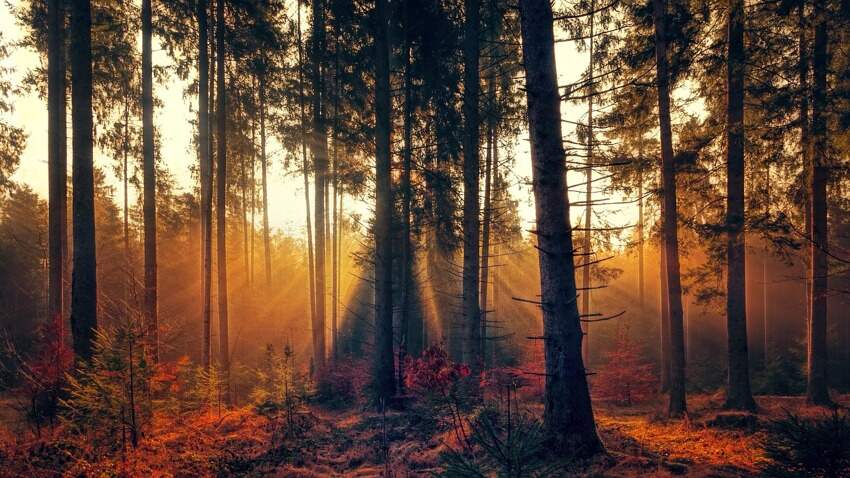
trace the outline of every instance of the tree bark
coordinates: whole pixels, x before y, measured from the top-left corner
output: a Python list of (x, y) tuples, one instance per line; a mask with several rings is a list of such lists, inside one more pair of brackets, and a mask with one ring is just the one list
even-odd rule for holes
[(385, 401), (394, 395), (396, 386), (394, 373), (392, 269), (393, 257), (391, 230), (392, 212), (392, 197), (390, 147), (391, 141), (391, 111), (388, 33), (388, 16), (386, 0), (377, 0), (375, 11), (375, 30), (374, 34), (375, 60), (376, 172), (376, 197), (374, 231), (375, 241), (375, 327), (374, 386), (378, 397)]
[(263, 187), (262, 191), (263, 211), (263, 231), (264, 253), (264, 262), (266, 286), (271, 288), (271, 260), (270, 241), (268, 211), (268, 192), (266, 142), (266, 117), (265, 104), (266, 100), (265, 81), (265, 77), (261, 76), (259, 80), (260, 114), (260, 150), (261, 172)]
[(827, 368), (828, 364), (827, 351), (827, 310), (828, 288), (828, 203), (827, 188), (830, 172), (829, 168), (827, 128), (827, 70), (829, 66), (828, 47), (828, 21), (825, 0), (815, 0), (814, 5), (814, 12), (813, 91), (810, 169), (810, 177), (808, 189), (811, 224), (811, 237), (808, 246), (811, 281), (809, 291), (811, 310), (808, 325), (807, 370), (808, 374), (807, 389), (807, 402), (823, 406), (832, 404), (828, 389)]
[(211, 335), (210, 307), (211, 285), (211, 196), (212, 171), (210, 153), (209, 94), (209, 82), (208, 29), (207, 12), (208, 4), (207, 0), (197, 0), (196, 11), (199, 33), (198, 49), (199, 57), (198, 69), (199, 81), (198, 142), (200, 167), (201, 195), (200, 205), (201, 213), (201, 260), (202, 264), (201, 279), (201, 311), (203, 326), (203, 338), (202, 363), (205, 370), (209, 372), (211, 355), (210, 339)]
[(88, 361), (92, 357), (97, 325), (97, 293), (93, 153), (92, 74), (91, 35), (91, 8), (89, 0), (71, 0), (70, 40), (72, 85), (72, 137), (73, 159), (72, 171), (73, 193), (73, 269), (71, 307), (71, 321), (74, 350), (78, 359)]
[(556, 453), (568, 453), (573, 456), (594, 454), (603, 450), (597, 434), (581, 351), (582, 333), (577, 303), (571, 227), (568, 221), (569, 205), (566, 198), (565, 155), (562, 143), (560, 101), (556, 73), (552, 10), (548, 0), (525, 0), (519, 3), (522, 39), (523, 62), (526, 73), (526, 85), (535, 205), (544, 334), (544, 350), (546, 366), (544, 404), (544, 426), (550, 448)]
[(657, 89), (658, 93), (658, 108), (662, 157), (663, 198), (664, 204), (663, 231), (666, 256), (666, 273), (669, 307), (670, 345), (670, 381), (668, 413), (672, 416), (679, 416), (686, 413), (685, 382), (685, 367), (683, 321), (678, 244), (676, 174), (674, 166), (670, 112), (670, 92), (669, 87), (667, 21), (666, 0), (653, 0), (653, 17), (655, 29)]
[(744, 134), (744, 86), (745, 64), (744, 29), (745, 16), (743, 0), (730, 0), (728, 18), (727, 85), (727, 190), (726, 209), (727, 263), (727, 305), (728, 377), (725, 407), (740, 410), (754, 410), (756, 406), (750, 388), (747, 329), (746, 298), (746, 272), (744, 182), (745, 167)]
[(65, 292), (64, 279), (67, 251), (67, 173), (66, 92), (64, 50), (65, 41), (64, 28), (64, 0), (49, 0), (47, 5), (48, 9), (48, 166), (49, 186), (48, 231), (49, 252), (48, 307), (49, 320), (55, 320), (57, 316), (65, 319)]
[[(588, 130), (586, 168), (586, 180), (584, 226), (582, 252), (586, 258), (586, 262), (590, 263), (592, 251), (591, 232), (593, 156), (594, 152), (593, 141), (594, 86), (594, 62), (593, 58), (594, 36), (594, 13), (596, 9), (596, 0), (591, 0), (589, 21), (590, 23), (588, 77)], [(591, 293), (590, 284), (590, 265), (586, 265), (582, 268), (582, 289), (580, 293), (582, 301), (581, 314), (586, 317), (590, 315), (590, 297)], [(584, 324), (585, 338), (583, 342), (583, 357), (586, 365), (590, 363), (590, 337), (589, 332), (590, 322)]]
[(464, 0), (465, 23), (464, 30), (464, 75), (463, 112), (464, 116), (463, 161), (464, 202), (463, 209), (463, 312), (466, 329), (464, 352), (464, 361), (469, 364), (475, 376), (481, 367), (482, 357), (480, 333), (479, 286), (480, 261), (479, 252), (480, 218), (479, 177), (480, 173), (479, 142), (479, 83), (480, 79), (479, 62), (480, 0)]
[[(404, 92), (403, 131), (403, 149), (401, 183), (402, 209), (401, 213), (402, 225), (401, 238), (400, 331), (398, 373), (399, 388), (403, 388), (404, 382), (404, 366), (406, 357), (411, 347), (410, 340), (415, 333), (411, 333), (411, 303), (412, 268), (413, 262), (411, 236), (411, 195), (412, 131), (413, 108), (412, 101), (411, 44), (410, 34), (411, 6), (411, 0), (404, 0), (404, 25), (402, 53), (403, 59), (403, 88)], [(417, 355), (417, 351), (412, 354)]]
[(157, 242), (156, 193), (156, 172), (154, 150), (152, 72), (152, 21), (151, 0), (142, 0), (142, 77), (143, 135), (143, 172), (144, 190), (143, 194), (144, 238), (144, 264), (145, 276), (144, 311), (147, 336), (147, 354), (152, 363), (157, 363), (159, 358), (158, 345), (157, 277)]
[(216, 4), (216, 38), (217, 84), (218, 94), (216, 98), (217, 104), (217, 136), (216, 140), (218, 168), (216, 177), (217, 193), (217, 251), (218, 285), (219, 343), (219, 364), (221, 368), (223, 387), (223, 399), (226, 404), (230, 404), (230, 362), (228, 328), (227, 254), (226, 247), (226, 196), (227, 174), (227, 120), (225, 70), (225, 59), (226, 55), (224, 38), (225, 28), (225, 0), (219, 0)]
[(322, 0), (314, 0), (312, 6), (313, 21), (312, 28), (313, 65), (312, 70), (313, 94), (313, 126), (312, 149), (315, 171), (315, 193), (314, 204), (315, 226), (315, 307), (316, 311), (313, 329), (314, 364), (317, 372), (321, 373), (325, 366), (326, 345), (325, 328), (325, 268), (325, 191), (328, 166), (328, 155), (327, 134), (323, 110), (324, 88), (322, 74), (322, 68), (324, 61), (325, 40), (324, 5)]
[(301, 12), (299, 3), (298, 10), (297, 28), (298, 42), (299, 87), (300, 127), (301, 137), (302, 167), (306, 216), (305, 221), (307, 237), (307, 250), (308, 288), (311, 324), (314, 329), (313, 340), (314, 349), (316, 346), (316, 335), (315, 331), (316, 321), (315, 278), (313, 249), (313, 238), (311, 222), (310, 207), (309, 172), (307, 154), (307, 121), (304, 86), (304, 71), (303, 46), (301, 34)]

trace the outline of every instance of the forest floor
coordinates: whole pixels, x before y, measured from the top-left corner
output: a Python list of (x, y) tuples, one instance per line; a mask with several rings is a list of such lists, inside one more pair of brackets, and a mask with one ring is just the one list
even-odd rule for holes
[[(0, 475), (34, 478), (44, 476), (244, 476), (311, 477), (338, 476), (365, 477), (389, 476), (402, 477), (432, 476), (441, 470), (441, 454), (458, 444), (452, 429), (445, 427), (424, 427), (405, 411), (391, 411), (381, 414), (360, 409), (337, 410), (307, 404), (290, 421), (260, 415), (251, 407), (211, 413), (154, 419), (137, 449), (129, 447), (127, 435), (112, 437), (113, 453), (98, 453), (96, 445), (71, 438), (60, 427), (42, 431), (40, 439), (31, 434), (13, 433), (8, 426), (0, 441)], [(625, 477), (650, 476), (734, 477), (755, 476), (767, 462), (763, 450), (766, 425), (790, 412), (803, 416), (823, 414), (824, 410), (806, 406), (802, 397), (758, 397), (759, 413), (754, 416), (722, 412), (721, 396), (689, 396), (690, 415), (682, 420), (665, 419), (663, 400), (629, 408), (595, 403), (598, 429), (608, 451), (605, 455), (554, 474), (562, 476)], [(535, 415), (541, 407), (520, 403)], [(850, 404), (850, 395), (841, 399), (843, 406)]]

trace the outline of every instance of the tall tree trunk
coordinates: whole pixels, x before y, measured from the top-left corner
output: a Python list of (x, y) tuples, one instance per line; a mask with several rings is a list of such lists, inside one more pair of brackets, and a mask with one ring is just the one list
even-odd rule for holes
[(324, 87), (323, 82), (323, 73), (325, 42), (324, 6), (323, 0), (314, 0), (312, 4), (313, 21), (312, 26), (313, 39), (312, 43), (313, 63), (312, 71), (313, 93), (313, 127), (312, 148), (315, 170), (315, 263), (314, 267), (315, 277), (315, 307), (316, 311), (313, 328), (314, 365), (319, 373), (323, 371), (325, 364), (326, 347), (325, 326), (325, 273), (326, 269), (325, 260), (325, 191), (328, 166), (328, 155), (327, 134), (323, 110)]
[(398, 370), (399, 387), (404, 388), (404, 368), (406, 356), (411, 348), (410, 340), (412, 335), (411, 330), (411, 302), (412, 268), (413, 262), (411, 236), (411, 195), (412, 131), (413, 108), (412, 101), (411, 44), (411, 0), (404, 0), (404, 24), (402, 53), (403, 61), (403, 89), (404, 93), (403, 118), (403, 149), (401, 183), (400, 187), (402, 199), (401, 263), (400, 306), (400, 332)]
[[(482, 365), (487, 368), (488, 322), (488, 313), (489, 269), (492, 210), (492, 180), (494, 160), (497, 148), (496, 129), (493, 107), (495, 100), (495, 80), (492, 75), (488, 79), (488, 99), (490, 114), (487, 120), (485, 172), (484, 203), (484, 214), (483, 219), (481, 252), (480, 309)], [(493, 68), (491, 64), (490, 68), (491, 72)]]
[(331, 232), (332, 238), (332, 327), (331, 331), (332, 345), (332, 357), (335, 362), (338, 357), (338, 322), (339, 300), (339, 230), (338, 199), (340, 194), (339, 187), (339, 140), (338, 136), (339, 126), (339, 102), (341, 95), (340, 67), (339, 54), (340, 44), (338, 35), (335, 39), (334, 104), (334, 121), (332, 135), (333, 139), (332, 180), (333, 189), (332, 202), (333, 209), (332, 214), (333, 219)]
[[(764, 241), (762, 264), (762, 331), (763, 345), (762, 368), (767, 370), (770, 351), (769, 318), (769, 299), (770, 293), (768, 281), (768, 262), (770, 257), (770, 253), (767, 241)], [(768, 219), (771, 214), (771, 189), (770, 164), (768, 163), (766, 167), (766, 186), (765, 215)]]
[[(667, 281), (666, 249), (662, 232), (659, 242), (659, 252), (660, 258), (659, 279), (661, 323), (661, 356), (660, 391), (665, 393), (670, 391), (671, 357), (670, 324), (669, 291)], [(663, 207), (662, 205), (661, 212), (663, 219)]]
[(472, 368), (474, 377), (476, 371), (480, 369), (482, 360), (480, 335), (479, 284), (479, 264), (480, 207), (479, 188), (480, 163), (479, 152), (479, 83), (480, 79), (479, 60), (480, 0), (464, 0), (465, 23), (464, 28), (464, 76), (463, 111), (464, 115), (463, 164), (464, 201), (463, 210), (463, 317), (466, 324), (464, 359)]
[(261, 174), (263, 186), (262, 192), (263, 210), (263, 231), (264, 253), (264, 265), (266, 284), (267, 287), (271, 287), (271, 260), (270, 241), (268, 211), (268, 192), (266, 142), (266, 120), (265, 103), (266, 99), (265, 82), (265, 77), (261, 76), (259, 81), (260, 111), (260, 150)]
[(671, 416), (678, 416), (686, 413), (685, 382), (685, 364), (681, 289), (677, 231), (676, 174), (674, 166), (670, 112), (670, 101), (668, 59), (666, 0), (653, 0), (653, 17), (655, 28), (655, 40), (659, 120), (662, 157), (663, 196), (664, 206), (663, 229), (666, 258), (666, 274), (669, 306), (670, 338), (670, 398), (668, 411)]
[(582, 333), (577, 303), (572, 239), (566, 190), (565, 154), (562, 143), (560, 103), (556, 72), (552, 9), (548, 0), (523, 0), (520, 4), (523, 62), (526, 73), (526, 89), (531, 150), (533, 188), (535, 204), (538, 250), (541, 281), (541, 305), (543, 317), (545, 363), (544, 426), (549, 445), (556, 453), (568, 453), (573, 456), (601, 452), (602, 445), (597, 435), (585, 370), (581, 354)]
[(203, 326), (203, 338), (202, 363), (205, 370), (209, 372), (211, 355), (210, 339), (211, 335), (210, 307), (211, 285), (211, 195), (212, 171), (210, 153), (209, 97), (209, 84), (208, 29), (207, 14), (208, 2), (204, 0), (198, 0), (196, 7), (196, 13), (199, 32), (198, 51), (199, 55), (198, 72), (199, 78), (198, 145), (199, 149), (201, 202), (200, 206), (201, 212), (201, 260), (202, 264), (201, 279), (201, 311)]
[(638, 192), (638, 222), (637, 226), (638, 242), (638, 272), (639, 294), (639, 307), (642, 314), (645, 310), (645, 297), (644, 244), (644, 206), (643, 173), (643, 136), (642, 133), (639, 139), (639, 149), (638, 156), (640, 161), (640, 165), (637, 172)]
[(727, 85), (727, 199), (726, 203), (727, 253), (727, 329), (728, 351), (728, 377), (726, 407), (741, 410), (754, 410), (756, 406), (750, 389), (746, 307), (746, 272), (744, 182), (745, 163), (744, 150), (744, 80), (745, 68), (744, 25), (745, 19), (743, 0), (730, 0), (728, 18)]
[(64, 0), (49, 0), (47, 5), (48, 9), (48, 165), (49, 187), (48, 231), (49, 255), (48, 310), (50, 321), (60, 317), (63, 321), (65, 317), (65, 294), (64, 279), (67, 251), (67, 173), (66, 96), (64, 53), (65, 38), (64, 31)]
[(827, 185), (829, 181), (829, 168), (827, 128), (827, 71), (829, 66), (828, 47), (828, 23), (826, 2), (822, 0), (815, 0), (814, 8), (813, 96), (810, 167), (810, 178), (808, 189), (811, 224), (811, 239), (808, 245), (811, 283), (809, 290), (811, 309), (808, 325), (807, 370), (808, 374), (807, 389), (807, 401), (819, 405), (828, 405), (832, 403), (829, 395), (827, 373), (827, 337), (828, 261), (828, 206)]
[[(255, 270), (255, 222), (256, 200), (256, 146), (256, 122), (252, 114), (251, 123), (251, 176), (250, 180), (251, 186), (250, 238), (249, 267), (249, 282), (252, 288), (254, 284)], [(252, 99), (253, 102), (253, 94)]]
[(130, 294), (133, 277), (130, 246), (129, 227), (129, 166), (128, 159), (130, 146), (129, 131), (129, 114), (130, 104), (133, 96), (128, 90), (125, 96), (123, 134), (123, 162), (122, 166), (123, 198), (123, 239), (125, 278), (123, 284), (124, 292), (123, 296), (125, 313), (130, 314), (130, 303), (131, 299)]
[(216, 39), (217, 83), (218, 95), (216, 99), (217, 103), (217, 136), (216, 140), (218, 168), (216, 177), (217, 193), (217, 251), (218, 285), (219, 343), (219, 364), (222, 370), (223, 392), (223, 399), (226, 404), (230, 404), (230, 366), (228, 324), (227, 258), (226, 245), (226, 197), (227, 175), (227, 120), (225, 70), (225, 58), (226, 54), (224, 38), (225, 28), (225, 0), (219, 0), (216, 4)]
[(391, 110), (389, 61), (390, 49), (388, 42), (388, 16), (386, 0), (376, 0), (374, 41), (375, 54), (376, 174), (376, 197), (374, 231), (375, 241), (375, 328), (374, 386), (378, 397), (386, 401), (395, 393), (394, 357), (393, 352), (393, 318), (392, 269), (393, 257), (391, 229), (392, 213), (392, 196), (390, 146), (391, 142)]
[[(240, 215), (242, 220), (243, 240), (243, 268), (246, 278), (246, 283), (250, 285), (251, 279), (250, 275), (249, 252), (248, 212), (247, 201), (247, 186), (248, 181), (246, 164), (247, 160), (246, 155), (243, 151), (240, 155), (240, 176), (241, 208)], [(241, 107), (239, 109), (240, 124), (243, 118)]]
[(304, 190), (305, 210), (306, 216), (305, 221), (307, 236), (307, 250), (308, 288), (311, 325), (314, 331), (313, 336), (313, 345), (315, 351), (317, 335), (315, 331), (316, 323), (315, 279), (313, 238), (312, 234), (309, 181), (309, 172), (307, 154), (307, 133), (306, 129), (307, 121), (304, 86), (304, 72), (303, 45), (301, 31), (301, 11), (299, 2), (298, 9), (297, 29), (298, 41), (299, 87), (300, 129), (301, 137), (302, 167)]
[(148, 355), (152, 363), (157, 363), (159, 357), (158, 346), (157, 280), (157, 246), (156, 195), (156, 174), (154, 150), (152, 75), (152, 21), (151, 0), (142, 0), (142, 66), (143, 140), (143, 174), (144, 190), (143, 194), (144, 238), (144, 264), (145, 276), (144, 311), (147, 334)]
[[(582, 267), (582, 288), (580, 294), (582, 301), (581, 315), (588, 317), (590, 313), (590, 267), (592, 250), (591, 233), (593, 156), (594, 152), (593, 145), (593, 101), (595, 92), (594, 83), (594, 62), (593, 58), (594, 38), (594, 26), (596, 4), (595, 0), (591, 0), (589, 21), (590, 23), (588, 77), (588, 107), (586, 177), (584, 228), (582, 250), (587, 264)], [(583, 343), (583, 357), (586, 364), (590, 363), (590, 337), (589, 333), (590, 323), (586, 322), (584, 326), (585, 339)]]
[(385, 0), (376, 1), (374, 25), (375, 71), (376, 161), (376, 197), (374, 231), (375, 241), (375, 299), (374, 384), (376, 392), (382, 400), (388, 400), (395, 392), (395, 385), (393, 347), (392, 242), (391, 232), (392, 210), (392, 199), (390, 145), (391, 124), (389, 63), (388, 26), (387, 4)]
[(97, 293), (93, 153), (92, 74), (91, 35), (91, 8), (89, 0), (71, 0), (70, 40), (72, 85), (72, 136), (73, 158), (72, 172), (73, 192), (73, 269), (71, 307), (71, 321), (74, 349), (77, 358), (87, 362), (92, 356), (97, 324)]

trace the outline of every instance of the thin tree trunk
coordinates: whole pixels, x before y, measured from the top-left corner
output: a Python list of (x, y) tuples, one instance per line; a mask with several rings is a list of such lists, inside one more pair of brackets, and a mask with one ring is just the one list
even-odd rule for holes
[(224, 40), (225, 10), (224, 0), (218, 0), (216, 7), (216, 14), (217, 86), (218, 91), (217, 102), (217, 153), (218, 169), (216, 178), (217, 186), (217, 252), (218, 286), (219, 344), (219, 362), (223, 376), (223, 399), (226, 404), (230, 404), (230, 365), (228, 327), (227, 255), (226, 248), (226, 196), (227, 174), (227, 119), (225, 77), (225, 44)]
[(404, 0), (404, 35), (402, 51), (404, 76), (403, 81), (404, 96), (403, 127), (403, 150), (401, 183), (400, 187), (402, 198), (401, 264), (400, 305), (400, 336), (398, 356), (398, 380), (400, 389), (404, 388), (404, 368), (406, 357), (410, 349), (411, 329), (411, 304), (410, 296), (412, 268), (413, 260), (411, 242), (411, 202), (412, 120), (413, 113), (412, 96), (411, 48), (410, 30), (411, 26), (411, 0)]
[(640, 165), (637, 172), (638, 192), (638, 222), (637, 226), (638, 242), (638, 272), (639, 294), (639, 307), (642, 314), (645, 310), (645, 296), (644, 243), (645, 232), (644, 231), (644, 211), (643, 168), (643, 138), (642, 133), (639, 139), (639, 154)]
[(390, 146), (391, 142), (391, 111), (389, 59), (390, 49), (388, 42), (388, 16), (386, 0), (377, 0), (375, 11), (375, 70), (376, 152), (376, 197), (374, 231), (375, 241), (375, 328), (374, 386), (377, 396), (384, 401), (389, 400), (395, 392), (394, 358), (393, 353), (393, 321), (392, 268), (393, 258), (391, 230), (392, 212), (392, 196)]
[(199, 103), (198, 138), (201, 190), (201, 259), (202, 264), (201, 279), (201, 293), (203, 332), (203, 338), (202, 363), (205, 371), (209, 372), (211, 353), (210, 341), (211, 333), (210, 310), (211, 282), (211, 191), (212, 173), (210, 153), (209, 97), (209, 72), (207, 8), (209, 3), (205, 0), (198, 0), (196, 7), (196, 13), (199, 31), (199, 39), (198, 43), (199, 57), (198, 71), (199, 79), (199, 86), (198, 99)]
[(829, 179), (827, 124), (827, 71), (829, 66), (828, 47), (828, 21), (825, 0), (815, 0), (814, 7), (813, 97), (810, 180), (808, 185), (810, 198), (811, 236), (808, 246), (809, 252), (811, 284), (809, 290), (811, 309), (808, 327), (807, 368), (808, 375), (807, 388), (807, 402), (819, 405), (828, 405), (832, 403), (828, 389), (827, 369), (828, 365), (827, 352), (827, 330), (828, 266), (828, 205), (827, 186)]
[[(256, 180), (255, 176), (256, 172), (256, 122), (252, 114), (251, 123), (251, 202), (250, 225), (250, 241), (249, 282), (252, 288), (254, 284), (255, 270), (255, 222), (256, 200)], [(252, 99), (253, 102), (253, 94)]]
[[(762, 265), (762, 308), (763, 356), (763, 360), (762, 365), (763, 369), (767, 369), (770, 351), (769, 320), (769, 305), (768, 262), (770, 255), (767, 241), (764, 242)], [(766, 217), (769, 218), (771, 214), (771, 203), (770, 164), (768, 164), (766, 170), (766, 194), (765, 209)]]
[(487, 368), (488, 318), (489, 267), (492, 212), (492, 192), (491, 187), (493, 166), (497, 148), (495, 118), (492, 117), (495, 100), (495, 82), (492, 76), (488, 80), (488, 101), (490, 105), (491, 114), (487, 121), (484, 201), (484, 213), (482, 231), (480, 296), (482, 365)]
[[(595, 92), (594, 86), (594, 62), (593, 58), (594, 38), (594, 25), (596, 5), (595, 0), (591, 0), (590, 14), (589, 19), (590, 24), (589, 47), (588, 86), (588, 130), (586, 168), (586, 179), (584, 229), (582, 251), (587, 263), (591, 261), (592, 246), (591, 239), (592, 193), (593, 158), (593, 118), (594, 106), (593, 101)], [(580, 293), (582, 301), (581, 314), (586, 317), (590, 315), (590, 297), (591, 293), (590, 284), (590, 265), (585, 265), (582, 269), (582, 289)], [(583, 357), (585, 364), (590, 364), (590, 337), (589, 333), (590, 323), (586, 322), (584, 326), (585, 338), (583, 342)]]
[(91, 9), (89, 0), (71, 0), (70, 40), (72, 85), (72, 136), (73, 158), (72, 168), (73, 198), (73, 270), (71, 308), (71, 321), (74, 349), (77, 358), (84, 361), (91, 360), (97, 325), (97, 296), (96, 251), (94, 196), (92, 88), (91, 26)]
[(266, 286), (271, 288), (271, 260), (270, 241), (268, 211), (268, 190), (267, 167), (266, 140), (266, 120), (265, 103), (266, 99), (265, 82), (265, 77), (261, 76), (259, 80), (260, 112), (260, 147), (261, 177), (263, 185), (262, 193), (263, 209), (263, 231), (264, 253), (264, 262)]
[(526, 73), (526, 90), (531, 148), (533, 187), (535, 205), (544, 334), (543, 342), (546, 365), (544, 404), (544, 427), (550, 448), (557, 453), (568, 453), (572, 456), (594, 454), (603, 450), (597, 434), (584, 366), (581, 355), (582, 332), (577, 304), (573, 248), (566, 188), (565, 154), (562, 143), (560, 103), (556, 72), (552, 10), (548, 0), (525, 0), (519, 3), (521, 24), (523, 61)]
[(131, 257), (129, 231), (129, 166), (128, 162), (129, 150), (129, 108), (132, 95), (128, 91), (125, 97), (125, 103), (123, 133), (123, 168), (122, 172), (123, 192), (123, 240), (124, 256), (125, 278), (123, 286), (124, 290), (123, 296), (125, 313), (130, 315), (130, 293), (133, 277), (133, 271), (131, 265)]
[(307, 133), (306, 128), (307, 122), (304, 87), (304, 74), (303, 45), (301, 33), (301, 11), (299, 2), (297, 24), (298, 46), (299, 82), (300, 131), (301, 135), (302, 167), (304, 189), (305, 211), (306, 215), (305, 222), (307, 235), (308, 273), (308, 287), (311, 325), (314, 331), (313, 336), (313, 345), (315, 351), (317, 335), (315, 329), (317, 323), (315, 293), (315, 281), (313, 237), (312, 233), (309, 182), (309, 175), (307, 153)]
[[(660, 391), (664, 393), (669, 392), (670, 388), (671, 356), (669, 294), (667, 281), (666, 249), (664, 243), (663, 231), (659, 238), (659, 254), (660, 258), (659, 279), (661, 323), (661, 370)], [(663, 203), (661, 209), (662, 223), (664, 214)]]
[(332, 327), (331, 331), (332, 345), (332, 356), (335, 363), (338, 357), (338, 328), (339, 292), (339, 257), (338, 253), (339, 237), (339, 218), (338, 214), (339, 178), (338, 172), (339, 168), (339, 140), (338, 136), (339, 126), (339, 101), (341, 94), (339, 51), (339, 40), (338, 35), (335, 40), (335, 61), (334, 84), (335, 89), (334, 102), (334, 121), (332, 134), (333, 138), (332, 179), (333, 190), (332, 201), (332, 250)]
[(480, 218), (479, 177), (480, 173), (479, 142), (479, 83), (480, 79), (479, 64), (480, 0), (464, 0), (465, 23), (464, 30), (464, 84), (463, 103), (464, 125), (463, 150), (464, 155), (463, 164), (464, 201), (463, 210), (463, 317), (466, 324), (466, 333), (464, 351), (464, 360), (472, 367), (474, 377), (482, 364), (482, 356), (480, 336), (479, 283), (480, 263), (479, 250)]
[(48, 154), (49, 200), (48, 218), (49, 252), (48, 311), (50, 321), (58, 318), (65, 319), (65, 295), (64, 278), (67, 253), (67, 167), (66, 96), (64, 49), (65, 42), (64, 27), (64, 0), (49, 0), (47, 5), (48, 9)]
[(750, 388), (747, 332), (745, 222), (744, 191), (745, 154), (744, 149), (744, 82), (745, 68), (744, 27), (745, 18), (743, 0), (730, 0), (728, 18), (727, 99), (727, 199), (726, 204), (727, 252), (727, 329), (728, 351), (728, 377), (726, 403), (727, 408), (753, 411), (756, 407)]
[(142, 54), (143, 152), (143, 172), (144, 190), (143, 194), (145, 286), (144, 302), (145, 322), (147, 334), (148, 356), (152, 363), (157, 363), (159, 358), (158, 345), (157, 276), (157, 243), (156, 198), (156, 172), (154, 150), (152, 75), (152, 21), (151, 0), (142, 0)]
[[(247, 206), (247, 184), (248, 182), (246, 164), (247, 160), (244, 151), (240, 155), (240, 174), (241, 206), (241, 213), (243, 236), (243, 267), (246, 278), (246, 283), (250, 284), (251, 280), (250, 276), (249, 251), (248, 215)], [(243, 118), (241, 106), (239, 108), (240, 124)]]
[(326, 344), (325, 329), (325, 273), (326, 269), (325, 260), (326, 247), (325, 242), (325, 191), (328, 166), (328, 155), (327, 134), (323, 111), (324, 88), (322, 74), (322, 66), (324, 62), (325, 38), (324, 5), (322, 0), (314, 0), (312, 6), (313, 20), (312, 29), (313, 65), (312, 70), (313, 92), (313, 141), (311, 146), (314, 158), (315, 174), (315, 267), (315, 306), (316, 312), (313, 327), (314, 365), (318, 373), (322, 373), (325, 367)]
[(685, 365), (681, 290), (677, 232), (676, 173), (674, 167), (670, 110), (669, 74), (668, 67), (667, 21), (666, 0), (653, 0), (653, 18), (655, 27), (656, 63), (660, 136), (662, 155), (663, 200), (664, 204), (663, 231), (666, 256), (666, 274), (669, 306), (670, 338), (670, 398), (668, 411), (671, 416), (679, 416), (686, 413), (685, 382)]

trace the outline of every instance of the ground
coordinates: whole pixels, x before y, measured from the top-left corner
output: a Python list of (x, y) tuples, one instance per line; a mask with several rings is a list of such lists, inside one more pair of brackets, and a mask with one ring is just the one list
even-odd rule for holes
[[(62, 466), (67, 476), (261, 476), (288, 477), (349, 476), (353, 477), (390, 476), (406, 477), (431, 476), (440, 470), (440, 453), (457, 441), (447, 429), (424, 434), (405, 411), (391, 411), (381, 414), (360, 409), (335, 410), (308, 404), (290, 421), (258, 415), (251, 406), (219, 413), (189, 414), (180, 419), (158, 417), (135, 451), (128, 445), (115, 448), (127, 450), (104, 457), (64, 435), (61, 424), (52, 431), (43, 429), (41, 437), (5, 434), (0, 461), (4, 476), (59, 476), (53, 471)], [(563, 475), (610, 477), (654, 476), (732, 477), (755, 476), (766, 463), (762, 448), (765, 424), (790, 412), (806, 415), (824, 413), (821, 409), (808, 407), (800, 397), (757, 397), (760, 410), (757, 417), (721, 411), (722, 397), (703, 395), (689, 397), (690, 416), (680, 420), (664, 419), (663, 397), (641, 406), (621, 407), (596, 402), (595, 407), (599, 431), (608, 452)], [(532, 413), (539, 413), (539, 407), (524, 403)], [(849, 396), (841, 400), (846, 406)]]

